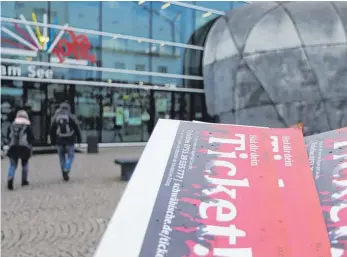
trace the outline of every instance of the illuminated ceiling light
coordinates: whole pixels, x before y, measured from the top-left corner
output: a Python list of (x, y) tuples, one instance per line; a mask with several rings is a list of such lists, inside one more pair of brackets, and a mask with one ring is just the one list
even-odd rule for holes
[(212, 12), (207, 12), (203, 14), (202, 17), (204, 18), (208, 17), (212, 15)]
[(145, 1), (138, 1), (138, 5), (142, 5)]
[(32, 57), (27, 57), (26, 60), (28, 61), (32, 61)]
[(40, 36), (39, 41), (42, 43), (47, 43), (49, 41), (49, 37), (44, 36)]
[(110, 79), (109, 78), (107, 82), (110, 84), (112, 83), (112, 80)]
[(139, 85), (143, 85), (144, 84), (141, 80), (139, 83)]
[(162, 47), (166, 45), (163, 43), (160, 44), (161, 48)]
[(161, 9), (163, 10), (167, 8), (171, 5), (170, 2), (165, 3), (164, 5), (162, 5)]

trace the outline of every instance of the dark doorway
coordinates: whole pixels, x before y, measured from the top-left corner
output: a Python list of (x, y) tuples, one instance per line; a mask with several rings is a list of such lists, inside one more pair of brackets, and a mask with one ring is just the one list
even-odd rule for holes
[(28, 112), (31, 120), (35, 139), (34, 146), (44, 146), (49, 144), (48, 136), (51, 120), (55, 112), (59, 106), (63, 102), (68, 102), (73, 109), (74, 93), (74, 87), (69, 85), (63, 84), (52, 84), (42, 83), (24, 82), (23, 88), (25, 93), (23, 94), (24, 100), (24, 105)]

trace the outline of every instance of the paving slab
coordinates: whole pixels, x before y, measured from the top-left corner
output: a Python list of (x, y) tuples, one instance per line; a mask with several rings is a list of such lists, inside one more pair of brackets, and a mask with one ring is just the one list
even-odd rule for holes
[(99, 154), (76, 154), (69, 182), (63, 182), (59, 166), (58, 156), (54, 154), (33, 156), (30, 161), (29, 174), (30, 187), (22, 188), (20, 184), (21, 178), (21, 168), (17, 169), (16, 175), (15, 190), (10, 192), (6, 189), (7, 171), (9, 162), (6, 157), (1, 163), (1, 177), (2, 181), (1, 192), (1, 240), (2, 257), (92, 257), (94, 252), (127, 184), (120, 180), (120, 167), (114, 164), (114, 158), (119, 157), (140, 157), (143, 147), (123, 147), (112, 149), (101, 149)]

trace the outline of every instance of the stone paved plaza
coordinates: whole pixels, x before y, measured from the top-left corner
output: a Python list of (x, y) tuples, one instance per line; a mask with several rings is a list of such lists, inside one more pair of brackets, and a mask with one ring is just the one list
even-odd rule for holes
[(87, 154), (83, 153), (77, 154), (69, 182), (63, 182), (59, 168), (57, 155), (35, 155), (30, 162), (29, 187), (24, 188), (20, 187), (21, 170), (17, 168), (15, 191), (9, 192), (6, 188), (7, 167), (9, 163), (7, 158), (2, 161), (1, 165), (2, 191), (1, 227), (2, 239), (2, 257), (88, 257), (92, 256), (126, 186), (125, 182), (120, 182), (120, 170), (113, 162), (114, 158), (118, 156), (135, 157), (140, 155), (143, 149), (139, 147), (118, 148), (101, 150), (99, 154)]

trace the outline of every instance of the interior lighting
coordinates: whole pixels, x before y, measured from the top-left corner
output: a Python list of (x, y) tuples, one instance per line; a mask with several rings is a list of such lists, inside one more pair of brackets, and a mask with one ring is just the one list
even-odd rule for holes
[(111, 84), (112, 82), (112, 80), (110, 79), (108, 79), (108, 83)]
[(162, 47), (166, 45), (163, 43), (160, 44), (161, 48)]
[(140, 40), (137, 40), (138, 43), (142, 43), (142, 40), (138, 39)]
[(162, 5), (161, 9), (163, 10), (167, 8), (171, 5), (170, 2), (165, 3), (164, 5)]
[(145, 1), (138, 1), (138, 5), (142, 5)]
[(203, 14), (202, 17), (205, 18), (206, 18), (212, 15), (212, 12), (207, 12)]

